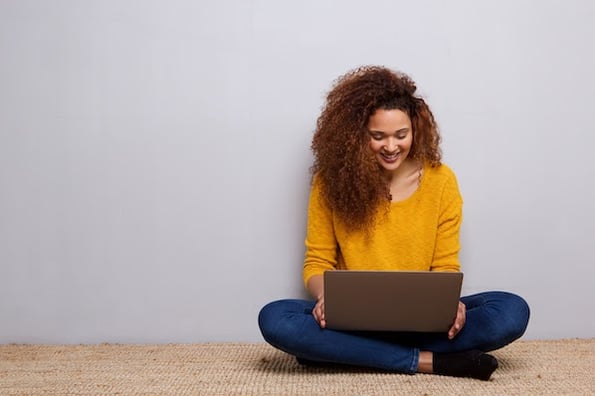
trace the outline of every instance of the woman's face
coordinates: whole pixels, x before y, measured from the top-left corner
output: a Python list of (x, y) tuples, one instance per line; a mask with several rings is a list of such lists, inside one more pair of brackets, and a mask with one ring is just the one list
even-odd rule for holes
[(410, 117), (403, 111), (396, 109), (389, 110), (379, 109), (370, 116), (367, 127), (370, 137), (370, 147), (380, 165), (387, 171), (392, 173), (398, 169), (405, 161), (410, 151), (412, 145), (413, 139), (412, 127)]

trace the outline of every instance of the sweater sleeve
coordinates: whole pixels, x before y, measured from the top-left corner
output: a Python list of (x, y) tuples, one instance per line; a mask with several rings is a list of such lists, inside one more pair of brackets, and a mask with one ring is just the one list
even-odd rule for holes
[(451, 173), (451, 177), (445, 183), (441, 198), (435, 246), (431, 270), (434, 271), (460, 271), (460, 264), (458, 256), (460, 249), (460, 243), (459, 238), (462, 219), (462, 206), (463, 202), (454, 173)]
[(305, 257), (303, 269), (303, 281), (306, 286), (309, 279), (314, 275), (321, 274), (327, 270), (335, 269), (337, 265), (337, 242), (334, 229), (332, 211), (322, 196), (321, 191), (321, 184), (319, 180), (315, 178), (310, 194), (308, 212), (307, 233), (305, 243)]

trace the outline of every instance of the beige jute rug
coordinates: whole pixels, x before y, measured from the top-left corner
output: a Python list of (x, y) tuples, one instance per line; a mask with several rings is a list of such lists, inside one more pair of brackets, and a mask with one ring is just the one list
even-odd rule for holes
[(326, 395), (525, 395), (595, 395), (595, 338), (549, 341), (519, 341), (494, 353), (501, 365), (489, 382), (470, 379), (453, 378), (430, 375), (410, 375), (342, 368), (312, 368), (301, 366), (291, 357), (263, 343), (226, 343), (143, 345), (0, 345), (0, 395)]

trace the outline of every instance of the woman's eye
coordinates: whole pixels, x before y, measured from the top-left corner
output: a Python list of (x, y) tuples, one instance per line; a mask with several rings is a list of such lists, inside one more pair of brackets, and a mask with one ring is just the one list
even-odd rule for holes
[(383, 139), (383, 136), (382, 135), (374, 134), (372, 135), (372, 139), (373, 139), (378, 141)]

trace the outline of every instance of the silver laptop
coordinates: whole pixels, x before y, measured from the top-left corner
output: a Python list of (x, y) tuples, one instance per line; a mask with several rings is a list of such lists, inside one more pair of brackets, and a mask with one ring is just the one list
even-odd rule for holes
[(447, 332), (454, 322), (456, 316), (463, 278), (463, 272), (447, 272), (373, 271), (358, 271), (334, 270), (324, 272), (325, 316), (327, 328), (338, 330), (432, 332)]

